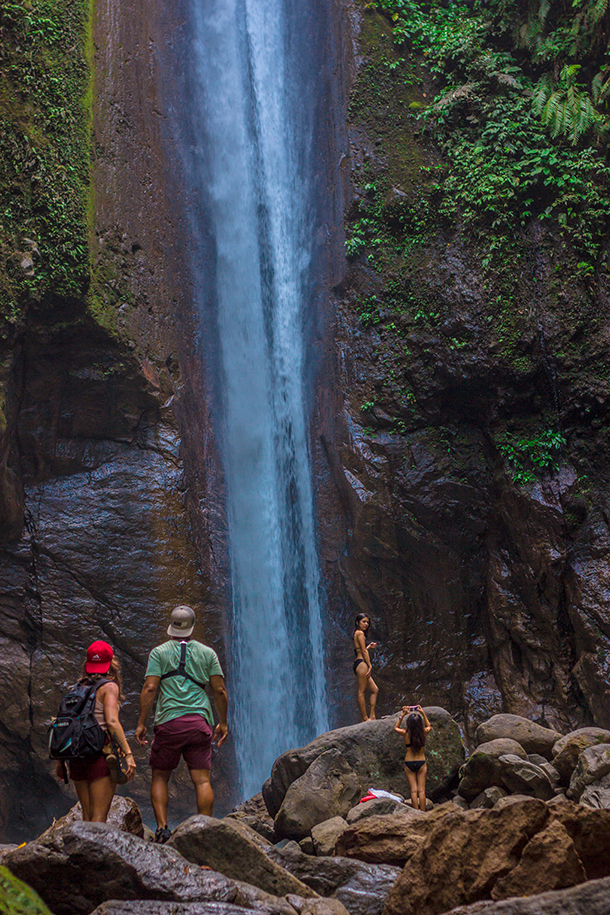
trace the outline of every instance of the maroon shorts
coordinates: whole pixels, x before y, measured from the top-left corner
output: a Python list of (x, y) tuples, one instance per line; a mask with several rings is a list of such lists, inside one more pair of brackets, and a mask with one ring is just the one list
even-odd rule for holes
[(152, 768), (167, 771), (173, 771), (178, 765), (182, 755), (190, 769), (199, 769), (210, 770), (213, 729), (203, 716), (196, 714), (188, 714), (176, 718), (154, 728), (155, 737), (152, 743), (149, 763)]
[(110, 776), (109, 770), (104, 754), (99, 754), (101, 755), (89, 758), (78, 758), (68, 761), (70, 777), (73, 781), (86, 781), (91, 782), (101, 778)]

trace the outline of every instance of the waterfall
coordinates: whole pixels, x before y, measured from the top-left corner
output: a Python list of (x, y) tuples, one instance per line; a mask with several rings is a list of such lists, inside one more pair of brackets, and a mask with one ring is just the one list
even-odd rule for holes
[(194, 0), (193, 50), (196, 69), (191, 90), (203, 136), (198, 141), (198, 162), (205, 199), (205, 215), (214, 265), (212, 283), (218, 351), (217, 356), (222, 420), (219, 425), (225, 473), (232, 585), (232, 619), (230, 644), (231, 720), (243, 797), (258, 792), (275, 759), (283, 750), (301, 745), (328, 728), (318, 563), (316, 554), (306, 398), (307, 351), (305, 325), (312, 298), (311, 267), (314, 227), (311, 209), (311, 182), (314, 106), (297, 80), (303, 64), (293, 56), (308, 42), (298, 32), (307, 25), (306, 0)]

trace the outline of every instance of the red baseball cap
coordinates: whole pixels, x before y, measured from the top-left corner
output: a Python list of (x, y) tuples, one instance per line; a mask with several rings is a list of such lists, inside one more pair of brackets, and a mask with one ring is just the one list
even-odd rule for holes
[(87, 650), (86, 672), (94, 674), (97, 673), (104, 673), (108, 672), (113, 656), (113, 648), (107, 643), (100, 640), (92, 643)]

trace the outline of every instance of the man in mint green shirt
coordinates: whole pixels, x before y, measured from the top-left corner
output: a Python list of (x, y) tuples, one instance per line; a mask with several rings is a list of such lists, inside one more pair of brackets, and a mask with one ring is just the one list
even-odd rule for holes
[[(216, 740), (220, 748), (228, 734), (227, 717), (228, 699), (222, 670), (215, 650), (191, 638), (195, 623), (195, 615), (191, 607), (181, 606), (174, 609), (167, 632), (171, 639), (150, 652), (144, 685), (140, 699), (140, 713), (136, 733), (138, 744), (148, 745), (146, 721), (158, 693), (154, 722), (154, 739), (151, 746), (150, 765), (152, 769), (151, 800), (157, 823), (155, 842), (165, 842), (172, 835), (167, 824), (168, 787), (172, 772), (184, 756), (196, 791), (198, 813), (212, 816), (214, 797), (210, 779), (212, 741)], [(210, 683), (219, 720), (215, 730), (211, 704), (205, 688)]]

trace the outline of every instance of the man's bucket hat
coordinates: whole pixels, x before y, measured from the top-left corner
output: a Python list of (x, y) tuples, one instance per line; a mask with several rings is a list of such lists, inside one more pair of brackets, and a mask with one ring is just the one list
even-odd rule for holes
[(192, 634), (195, 623), (195, 615), (193, 610), (187, 606), (178, 606), (172, 611), (170, 624), (167, 630), (167, 634), (172, 637), (182, 637), (187, 638)]
[(107, 643), (100, 640), (92, 643), (87, 650), (86, 672), (93, 674), (103, 674), (109, 671), (113, 655), (113, 648)]

